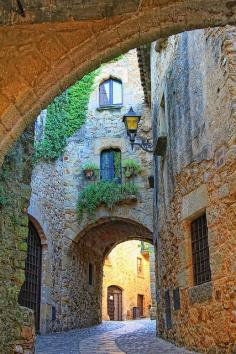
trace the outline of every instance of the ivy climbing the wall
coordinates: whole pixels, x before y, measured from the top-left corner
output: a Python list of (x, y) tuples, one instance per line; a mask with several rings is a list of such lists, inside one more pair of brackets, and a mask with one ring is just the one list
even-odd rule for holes
[(74, 85), (72, 86), (59, 96), (55, 98), (53, 102), (48, 106), (43, 139), (35, 144), (35, 148), (34, 159), (35, 161), (44, 160), (44, 161), (53, 160), (61, 156), (66, 145), (66, 140), (78, 130), (79, 130), (85, 121), (88, 107), (89, 99), (93, 89), (95, 78), (98, 75), (99, 69), (98, 69), (86, 75)]

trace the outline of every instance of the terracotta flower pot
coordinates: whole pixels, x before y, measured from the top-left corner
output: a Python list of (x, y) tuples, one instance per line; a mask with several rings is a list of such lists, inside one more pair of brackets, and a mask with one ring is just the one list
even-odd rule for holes
[(94, 170), (90, 169), (86, 170), (84, 170), (84, 174), (87, 179), (91, 179), (94, 175)]

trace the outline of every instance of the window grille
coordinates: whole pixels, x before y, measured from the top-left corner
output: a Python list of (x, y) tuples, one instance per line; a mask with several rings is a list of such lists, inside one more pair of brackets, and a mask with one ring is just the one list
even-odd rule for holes
[(28, 245), (27, 256), (25, 264), (25, 280), (20, 291), (18, 301), (20, 305), (31, 309), (34, 311), (36, 331), (39, 332), (40, 310), (41, 284), (41, 272), (42, 250), (41, 241), (35, 228), (33, 224), (29, 221), (29, 227), (27, 243)]
[(211, 281), (210, 261), (209, 257), (208, 232), (206, 214), (200, 217), (193, 221), (191, 225), (192, 247), (193, 271), (194, 285), (199, 285), (206, 282)]

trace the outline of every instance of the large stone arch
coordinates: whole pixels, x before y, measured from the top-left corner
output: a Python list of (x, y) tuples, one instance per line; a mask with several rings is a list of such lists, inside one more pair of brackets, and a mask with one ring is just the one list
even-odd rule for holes
[(119, 217), (107, 217), (105, 218), (101, 218), (95, 223), (87, 225), (80, 233), (77, 237), (78, 242), (84, 245), (89, 245), (95, 248), (100, 253), (103, 258), (118, 244), (129, 240), (139, 240), (148, 242), (152, 243), (152, 231), (143, 224), (131, 219)]
[[(142, 44), (183, 31), (211, 26), (217, 26), (236, 23), (236, 9), (234, 1), (223, 0), (219, 1), (211, 0), (207, 2), (202, 0), (178, 1), (158, 1), (142, 0), (144, 1), (127, 2), (123, 9), (120, 3), (118, 7), (108, 3), (102, 2), (93, 6), (85, 15), (86, 8), (81, 9), (78, 4), (72, 5), (68, 8), (61, 8), (62, 4), (58, 3), (54, 6), (43, 7), (41, 2), (36, 2), (33, 7), (27, 6), (25, 12), (2, 4), (1, 24), (9, 25), (0, 27), (0, 39), (1, 43), (0, 56), (1, 79), (0, 84), (0, 115), (1, 119), (0, 128), (0, 159), (2, 160), (8, 149), (40, 111), (47, 106), (54, 97), (81, 78), (84, 74), (98, 67), (101, 63)], [(100, 13), (97, 8), (101, 8)]]
[[(61, 263), (62, 267), (60, 271), (60, 287), (63, 289), (55, 294), (54, 301), (58, 312), (57, 322), (52, 323), (52, 330), (58, 330), (88, 326), (101, 322), (102, 316), (102, 296), (103, 270), (104, 258), (117, 244), (129, 240), (140, 240), (152, 242), (152, 232), (143, 224), (134, 220), (122, 217), (113, 217), (100, 218), (96, 223), (91, 223), (87, 225), (80, 231), (75, 240), (67, 238), (65, 239), (66, 245), (64, 248)], [(88, 270), (91, 263), (94, 275), (94, 280), (92, 286), (88, 281)]]

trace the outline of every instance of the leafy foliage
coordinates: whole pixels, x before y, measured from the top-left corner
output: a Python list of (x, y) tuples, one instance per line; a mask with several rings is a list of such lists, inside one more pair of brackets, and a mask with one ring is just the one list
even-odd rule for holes
[(86, 75), (74, 85), (68, 89), (59, 96), (55, 98), (53, 102), (48, 107), (43, 140), (36, 143), (35, 148), (34, 161), (44, 160), (52, 160), (60, 157), (66, 145), (66, 139), (74, 134), (83, 124), (85, 122), (90, 95), (93, 89), (94, 81), (99, 69)]
[(121, 177), (121, 152), (119, 151), (114, 151), (114, 167), (115, 177)]
[(82, 169), (83, 171), (88, 170), (98, 170), (98, 166), (94, 163), (90, 162), (86, 162), (88, 163), (84, 163), (82, 166)]
[(124, 55), (122, 54), (116, 57), (110, 61), (108, 62), (110, 63), (114, 63), (119, 61), (124, 58)]
[(136, 195), (138, 191), (137, 186), (131, 183), (126, 183), (122, 185), (118, 184), (114, 182), (106, 181), (100, 181), (96, 183), (88, 185), (79, 195), (77, 206), (78, 219), (81, 220), (84, 212), (88, 212), (89, 215), (92, 216), (95, 214), (95, 210), (100, 206), (104, 204), (107, 208), (112, 209), (114, 205), (125, 199), (131, 195)]
[(141, 173), (141, 168), (138, 162), (134, 160), (130, 159), (126, 159), (122, 161), (122, 167), (124, 168), (125, 172), (125, 177), (132, 177), (133, 175), (137, 175)]

